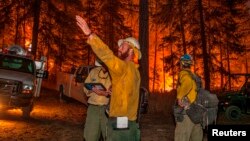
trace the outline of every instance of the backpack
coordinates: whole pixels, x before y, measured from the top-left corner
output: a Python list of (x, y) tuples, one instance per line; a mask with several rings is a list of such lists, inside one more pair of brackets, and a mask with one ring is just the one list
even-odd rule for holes
[(143, 87), (140, 87), (139, 100), (137, 114), (137, 119), (136, 121), (139, 125), (139, 129), (140, 127), (140, 123), (142, 116), (148, 112), (148, 94), (149, 94), (147, 89)]
[(202, 116), (201, 123), (204, 129), (207, 125), (216, 124), (217, 115), (218, 111), (218, 105), (219, 101), (217, 95), (212, 93), (209, 91), (202, 88), (202, 83), (201, 78), (197, 75), (193, 73), (190, 71), (188, 71), (191, 76), (193, 80), (195, 80), (197, 88), (197, 96), (195, 102), (195, 104), (199, 105), (202, 108), (200, 109), (204, 109), (203, 115)]

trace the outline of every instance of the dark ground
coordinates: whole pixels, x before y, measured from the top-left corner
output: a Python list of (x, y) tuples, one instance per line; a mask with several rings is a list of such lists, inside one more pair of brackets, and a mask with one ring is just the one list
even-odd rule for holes
[[(42, 89), (41, 97), (35, 102), (34, 110), (32, 111), (30, 119), (23, 119), (21, 116), (21, 110), (1, 111), (0, 116), (0, 141), (43, 141), (47, 140), (54, 141), (82, 141), (83, 128), (86, 116), (86, 106), (80, 103), (74, 101), (68, 102), (60, 102), (58, 92), (46, 89)], [(172, 114), (165, 114), (168, 112), (161, 113), (153, 112), (152, 111), (142, 117), (141, 126), (142, 141), (173, 141), (174, 130), (175, 126), (173, 121)], [(228, 121), (221, 113), (218, 118), (218, 124), (250, 124), (250, 116), (244, 116), (240, 121), (234, 122)], [(206, 137), (203, 139), (206, 140)]]

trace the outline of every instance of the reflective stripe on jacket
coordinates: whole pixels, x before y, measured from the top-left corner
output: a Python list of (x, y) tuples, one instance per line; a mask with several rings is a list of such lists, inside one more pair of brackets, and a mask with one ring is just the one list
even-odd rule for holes
[(94, 36), (93, 38), (89, 38), (87, 42), (90, 44), (95, 54), (105, 63), (109, 70), (112, 80), (112, 92), (110, 106), (110, 116), (113, 117), (123, 116), (127, 116), (129, 120), (133, 121), (136, 120), (137, 115), (137, 111), (139, 99), (139, 94), (140, 80), (141, 80), (139, 71), (138, 69), (139, 65), (135, 64), (134, 62), (128, 61), (124, 61), (115, 56), (113, 53), (103, 41), (99, 39), (100, 38), (96, 35), (92, 35)]

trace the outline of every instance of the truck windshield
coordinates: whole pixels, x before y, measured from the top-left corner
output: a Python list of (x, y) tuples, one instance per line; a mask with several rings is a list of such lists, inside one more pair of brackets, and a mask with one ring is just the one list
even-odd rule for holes
[(0, 54), (0, 69), (4, 69), (17, 71), (21, 72), (34, 74), (34, 64), (32, 60), (25, 58), (13, 56), (6, 55)]

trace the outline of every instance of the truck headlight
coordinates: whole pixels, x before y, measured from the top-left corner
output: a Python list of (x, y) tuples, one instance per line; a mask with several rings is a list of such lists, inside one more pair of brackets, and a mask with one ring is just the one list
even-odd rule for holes
[(22, 93), (25, 94), (32, 94), (33, 90), (33, 86), (25, 84), (24, 84), (22, 88)]

